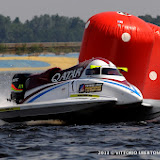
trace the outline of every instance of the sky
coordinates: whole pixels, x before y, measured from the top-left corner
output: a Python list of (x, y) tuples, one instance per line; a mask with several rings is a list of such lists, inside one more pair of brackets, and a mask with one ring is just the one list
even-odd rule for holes
[(119, 11), (128, 12), (128, 13), (136, 16), (149, 14), (153, 17), (155, 17), (160, 14), (160, 0), (0, 0), (0, 14), (1, 14), (5, 16), (10, 16), (12, 20), (16, 18), (14, 17), (19, 17), (22, 22), (25, 22), (26, 20), (30, 20), (35, 16), (39, 16), (45, 14), (53, 15), (57, 14), (61, 16), (75, 17), (79, 17), (83, 20), (86, 21), (92, 16), (96, 14), (101, 12), (112, 11)]

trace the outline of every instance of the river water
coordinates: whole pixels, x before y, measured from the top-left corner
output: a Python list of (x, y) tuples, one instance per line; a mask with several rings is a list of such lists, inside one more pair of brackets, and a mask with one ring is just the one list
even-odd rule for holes
[[(61, 159), (74, 160), (110, 160), (131, 159), (135, 160), (146, 159), (160, 159), (160, 123), (158, 122), (153, 123), (143, 122), (124, 122), (105, 124), (83, 125), (62, 125), (58, 123), (51, 121), (45, 123), (41, 122), (33, 123), (14, 123), (11, 124), (0, 121), (0, 158), (6, 160), (14, 160), (12, 159), (21, 160), (27, 159), (38, 160), (57, 160)], [(0, 74), (0, 106), (10, 105), (11, 104), (5, 100), (9, 97), (10, 89), (10, 85), (13, 74), (12, 72), (4, 72)]]
[(153, 124), (135, 123), (128, 123), (105, 124), (85, 125), (60, 126), (48, 125), (34, 125), (10, 124), (6, 124), (0, 127), (0, 136), (1, 140), (0, 145), (0, 157), (3, 157), (3, 159), (20, 159), (18, 160), (27, 159), (44, 160), (65, 159), (72, 160), (70, 159), (79, 160), (91, 160), (98, 159), (102, 160), (115, 159), (119, 160), (122, 159), (134, 159), (132, 160), (141, 159), (160, 159), (160, 148), (159, 143), (160, 139), (159, 135), (160, 129), (160, 124)]

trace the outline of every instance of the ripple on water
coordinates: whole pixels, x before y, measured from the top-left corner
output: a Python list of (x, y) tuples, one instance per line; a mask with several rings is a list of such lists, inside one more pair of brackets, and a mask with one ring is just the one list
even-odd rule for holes
[(156, 157), (160, 156), (160, 155), (113, 155), (98, 155), (98, 151), (132, 151), (155, 150), (159, 150), (159, 144), (160, 138), (157, 132), (160, 128), (160, 124), (148, 124), (144, 126), (130, 123), (116, 123), (112, 124), (87, 125), (81, 126), (75, 125), (69, 126), (63, 126), (43, 125), (37, 126), (22, 124), (7, 124), (0, 127), (0, 157), (12, 158), (17, 159), (21, 159), (27, 157), (34, 159), (81, 159), (79, 160), (88, 159), (144, 159), (147, 157), (151, 159), (159, 159)]

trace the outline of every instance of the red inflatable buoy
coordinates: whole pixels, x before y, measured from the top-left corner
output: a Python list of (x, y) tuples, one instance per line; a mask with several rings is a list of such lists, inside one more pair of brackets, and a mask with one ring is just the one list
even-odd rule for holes
[[(156, 91), (156, 86), (157, 88), (160, 83), (158, 79), (158, 74), (160, 74), (159, 60), (160, 58), (160, 27), (147, 23), (141, 19), (135, 16), (122, 12), (104, 12), (95, 15), (90, 18), (85, 25), (85, 29), (79, 57), (79, 62), (89, 59), (93, 57), (102, 57), (107, 59), (111, 61), (119, 67), (128, 67), (128, 72), (123, 74), (127, 80), (138, 87), (141, 91), (144, 97), (145, 98), (160, 99), (160, 91)], [(153, 87), (154, 83), (156, 85)]]

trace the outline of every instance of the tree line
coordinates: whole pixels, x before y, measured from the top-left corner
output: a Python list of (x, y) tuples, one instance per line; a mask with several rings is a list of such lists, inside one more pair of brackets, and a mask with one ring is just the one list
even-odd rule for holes
[[(75, 17), (71, 18), (63, 16), (55, 15), (50, 16), (50, 15), (45, 14), (45, 15), (38, 16), (34, 16), (31, 20), (27, 20), (23, 24), (17, 16), (13, 21), (9, 16), (6, 17), (2, 15), (0, 15), (0, 43), (14, 43), (41, 42), (75, 42), (82, 41), (82, 38), (84, 30), (85, 22), (78, 17)], [(144, 16), (140, 16), (138, 17), (146, 21), (157, 25), (160, 26), (160, 15), (155, 18), (154, 18), (150, 15), (146, 15)]]
[(25, 42), (23, 43), (32, 42), (77, 42), (82, 40), (85, 22), (78, 17), (69, 18), (64, 16), (54, 15), (51, 16), (46, 14), (44, 15), (38, 16), (34, 16), (33, 20), (28, 20), (23, 23), (20, 21), (18, 17), (17, 17), (12, 21), (10, 17), (8, 16), (6, 17), (2, 15), (0, 15), (0, 43), (16, 43)]
[(154, 18), (150, 15), (147, 15), (147, 14), (143, 16), (137, 16), (147, 22), (160, 26), (160, 16), (158, 16)]

